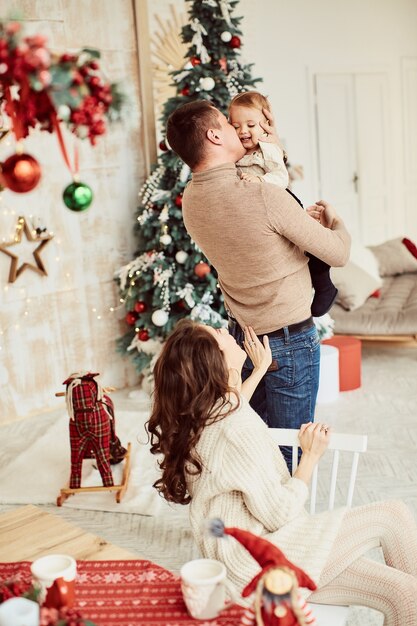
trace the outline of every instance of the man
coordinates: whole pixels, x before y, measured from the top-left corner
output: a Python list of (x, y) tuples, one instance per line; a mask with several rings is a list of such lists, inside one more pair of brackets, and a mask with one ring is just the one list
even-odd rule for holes
[[(342, 221), (331, 206), (323, 200), (316, 204), (316, 220), (306, 213), (286, 190), (267, 183), (255, 184), (241, 179), (234, 164), (246, 153), (236, 133), (223, 114), (208, 101), (196, 101), (182, 106), (172, 113), (167, 123), (167, 138), (171, 147), (192, 170), (192, 179), (184, 191), (182, 204), (184, 223), (190, 236), (215, 267), (231, 324), (231, 332), (239, 342), (243, 341), (243, 327), (252, 326), (258, 336), (268, 335), (272, 356), (272, 364), (252, 397), (251, 405), (270, 427), (299, 428), (302, 423), (313, 421), (319, 379), (320, 347), (310, 308), (312, 289), (305, 251), (334, 266), (343, 266), (349, 258), (350, 237)], [(273, 123), (262, 127), (270, 136), (268, 140), (275, 140)], [(243, 373), (244, 379), (253, 365), (248, 358)], [(291, 467), (290, 450), (283, 450), (287, 463)]]

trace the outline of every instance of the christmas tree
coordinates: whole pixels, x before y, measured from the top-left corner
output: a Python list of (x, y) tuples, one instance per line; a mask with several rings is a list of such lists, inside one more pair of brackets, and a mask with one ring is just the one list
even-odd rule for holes
[[(217, 284), (215, 270), (189, 237), (183, 224), (181, 207), (183, 190), (190, 176), (190, 170), (162, 140), (159, 145), (160, 153), (156, 166), (140, 192), (141, 203), (137, 211), (136, 232), (139, 242), (136, 258), (116, 273), (121, 299), (126, 308), (126, 322), (130, 328), (119, 341), (119, 348), (130, 353), (139, 372), (143, 371), (151, 362), (169, 332), (181, 317), (188, 317), (218, 327), (226, 324), (222, 296)], [(181, 104), (200, 99), (208, 100), (225, 114), (229, 103), (238, 92), (251, 90), (259, 80), (251, 78), (251, 65), (240, 64), (239, 59), (241, 43), (240, 18), (233, 15), (239, 0), (188, 0), (189, 22), (182, 28), (182, 41), (189, 45), (183, 68), (171, 73), (177, 93), (165, 102), (161, 122), (164, 130), (168, 117)]]

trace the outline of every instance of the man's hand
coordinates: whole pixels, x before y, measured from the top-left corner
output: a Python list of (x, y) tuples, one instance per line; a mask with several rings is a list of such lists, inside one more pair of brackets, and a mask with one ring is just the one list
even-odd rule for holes
[(320, 222), (321, 215), (324, 209), (320, 206), (317, 203), (306, 208), (306, 212), (314, 219), (319, 222)]
[(322, 211), (320, 217), (320, 222), (323, 226), (328, 228), (333, 229), (334, 222), (339, 218), (333, 206), (323, 200), (320, 200), (315, 203), (321, 207), (322, 207)]

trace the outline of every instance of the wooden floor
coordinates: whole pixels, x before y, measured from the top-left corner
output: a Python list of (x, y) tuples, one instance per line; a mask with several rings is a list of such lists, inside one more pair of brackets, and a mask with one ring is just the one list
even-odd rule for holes
[[(417, 518), (417, 349), (366, 345), (363, 349), (362, 387), (358, 390), (341, 393), (337, 402), (317, 407), (317, 418), (330, 424), (339, 432), (366, 433), (369, 438), (368, 451), (361, 456), (354, 500), (355, 505), (390, 498), (399, 498), (409, 505)], [(125, 514), (79, 510), (51, 505), (45, 508), (82, 527), (87, 531), (93, 532), (141, 557), (149, 559), (170, 569), (177, 570), (185, 561), (196, 557), (197, 553), (188, 527), (186, 509), (183, 515), (178, 513), (162, 518)], [(0, 452), (0, 463), (6, 462), (12, 449), (25, 444), (24, 423), (2, 427), (0, 431), (6, 444)], [(382, 623), (376, 613), (354, 608), (348, 626), (378, 626)], [(115, 398), (116, 411), (119, 403), (125, 408), (132, 408), (132, 402), (125, 391)], [(35, 421), (31, 418), (31, 429), (36, 428)], [(0, 510), (7, 510), (13, 507), (2, 505)]]

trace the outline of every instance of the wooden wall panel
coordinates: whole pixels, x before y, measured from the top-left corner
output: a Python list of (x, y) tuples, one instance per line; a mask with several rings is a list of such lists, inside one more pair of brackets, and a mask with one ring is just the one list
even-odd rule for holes
[[(134, 249), (132, 229), (139, 190), (145, 177), (142, 117), (133, 8), (132, 0), (0, 0), (0, 17), (21, 14), (27, 33), (39, 32), (46, 35), (50, 46), (59, 51), (78, 49), (84, 46), (98, 47), (102, 53), (101, 65), (108, 79), (120, 82), (129, 99), (123, 122), (114, 124), (94, 149), (86, 142), (78, 142), (80, 157), (80, 178), (94, 189), (94, 201), (89, 210), (79, 215), (70, 211), (63, 205), (62, 192), (72, 179), (62, 159), (55, 136), (35, 132), (25, 143), (25, 149), (41, 162), (43, 176), (40, 185), (30, 194), (2, 193), (0, 201), (0, 240), (9, 240), (19, 215), (40, 217), (55, 237), (44, 249), (41, 255), (49, 275), (44, 277), (27, 270), (12, 284), (8, 284), (9, 258), (0, 253), (0, 425), (57, 406), (54, 392), (63, 389), (62, 382), (69, 373), (81, 369), (93, 369), (102, 373), (101, 384), (120, 387), (137, 383), (137, 375), (130, 361), (116, 352), (115, 340), (125, 329), (123, 307), (119, 307), (117, 288), (113, 280), (114, 271), (130, 260)], [(13, 142), (8, 139), (0, 143), (0, 161), (14, 152)], [(73, 155), (73, 137), (65, 132), (68, 147)], [(24, 245), (12, 247), (15, 254), (23, 253)]]

